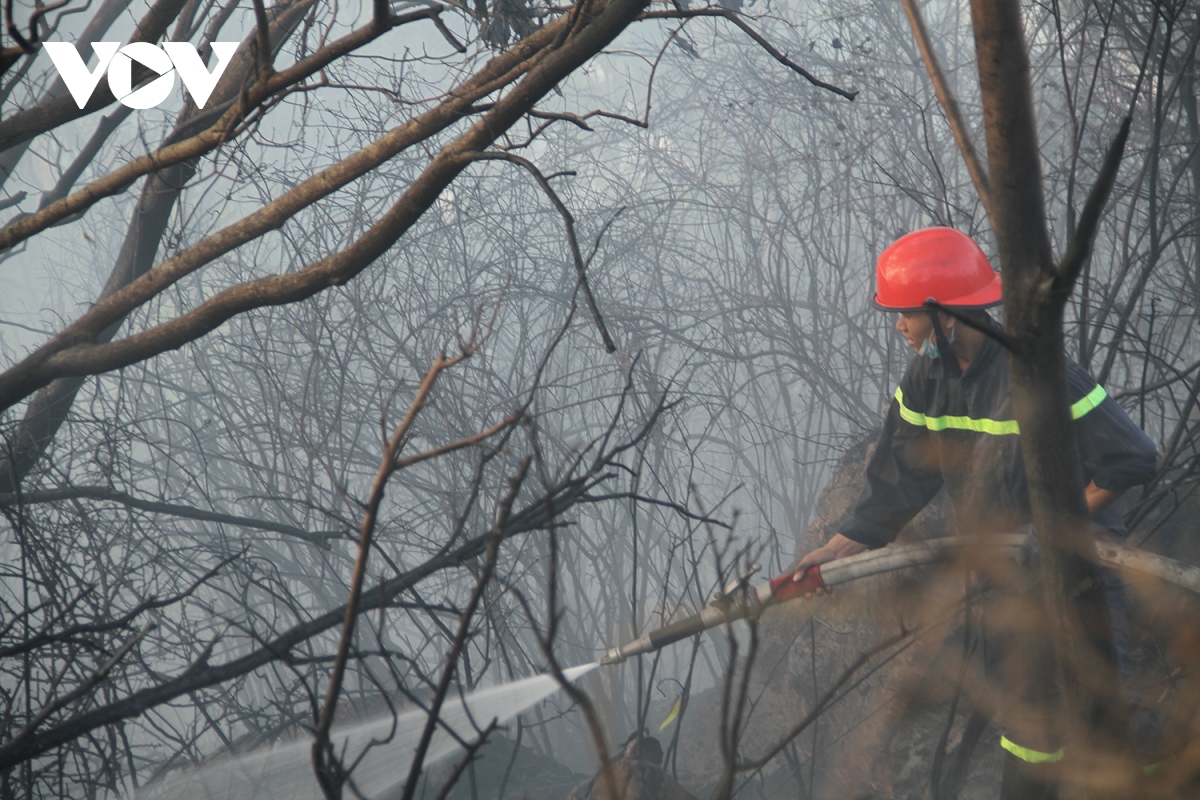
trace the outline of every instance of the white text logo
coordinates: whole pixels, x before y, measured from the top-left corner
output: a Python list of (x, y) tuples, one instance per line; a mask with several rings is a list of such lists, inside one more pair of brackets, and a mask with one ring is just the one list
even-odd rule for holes
[[(65, 42), (44, 42), (44, 46), (78, 107), (83, 109), (107, 70), (111, 92), (123, 105), (136, 109), (150, 109), (162, 103), (172, 90), (176, 71), (199, 109), (203, 108), (237, 48), (239, 42), (212, 42), (211, 46), (217, 62), (211, 72), (206, 68), (195, 47), (187, 42), (164, 42), (161, 47), (145, 42), (136, 42), (121, 46), (119, 42), (96, 42), (91, 45), (98, 61), (93, 71), (89, 71), (75, 46)], [(160, 76), (135, 91), (132, 87), (132, 64), (135, 60)]]

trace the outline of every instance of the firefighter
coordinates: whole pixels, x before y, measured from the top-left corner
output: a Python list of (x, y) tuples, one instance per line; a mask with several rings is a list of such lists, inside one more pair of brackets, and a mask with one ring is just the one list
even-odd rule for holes
[[(799, 559), (795, 569), (797, 580), (808, 567), (884, 546), (944, 487), (951, 500), (958, 530), (971, 533), (1010, 532), (1031, 527), (1031, 513), (1011, 397), (1006, 355), (1001, 345), (985, 331), (999, 328), (985, 310), (1002, 302), (1000, 278), (978, 245), (968, 236), (947, 227), (917, 229), (895, 241), (877, 260), (875, 306), (899, 313), (895, 326), (915, 352), (887, 410), (882, 433), (867, 465), (865, 489), (828, 543)], [(988, 649), (1001, 652), (988, 669), (1014, 697), (1009, 697), (1000, 723), (1005, 759), (1001, 798), (1057, 798), (1057, 764), (1063, 757), (1052, 646), (1045, 637), (1009, 638)], [(1156, 447), (1084, 369), (1070, 361), (1067, 374), (1089, 514), (1098, 536), (1121, 539), (1128, 533), (1113, 503), (1128, 489), (1148, 482), (1155, 475)], [(1119, 655), (1124, 650), (1127, 633), (1122, 586), (1109, 572), (1107, 590)], [(976, 328), (926, 306), (929, 298), (971, 320)], [(1024, 676), (1013, 683), (1014, 670)], [(1037, 553), (1026, 553), (1026, 565)]]

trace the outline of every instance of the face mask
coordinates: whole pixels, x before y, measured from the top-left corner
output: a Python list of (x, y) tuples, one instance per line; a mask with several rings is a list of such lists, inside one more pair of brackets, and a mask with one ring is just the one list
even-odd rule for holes
[[(919, 350), (919, 355), (935, 360), (940, 357), (940, 351), (935, 342), (935, 337), (931, 336), (923, 342)], [(953, 329), (948, 339), (948, 343), (951, 347), (955, 341)]]

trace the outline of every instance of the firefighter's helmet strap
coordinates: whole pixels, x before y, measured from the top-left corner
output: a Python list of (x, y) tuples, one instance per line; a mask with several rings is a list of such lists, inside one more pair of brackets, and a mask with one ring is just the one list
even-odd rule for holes
[(961, 377), (962, 371), (957, 358), (953, 353), (952, 349), (943, 329), (938, 311), (934, 308), (929, 308), (928, 313), (931, 320), (937, 346), (940, 353), (944, 371), (948, 377)]

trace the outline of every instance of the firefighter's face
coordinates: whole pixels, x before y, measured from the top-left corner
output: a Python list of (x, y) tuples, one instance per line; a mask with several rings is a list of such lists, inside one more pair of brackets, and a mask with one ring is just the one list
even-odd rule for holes
[[(905, 338), (908, 345), (915, 350), (919, 351), (923, 343), (933, 336), (933, 326), (929, 314), (923, 310), (914, 312), (903, 312), (898, 315), (895, 327)], [(953, 334), (954, 319), (944, 314), (940, 314), (940, 320), (945, 334), (949, 337)]]

